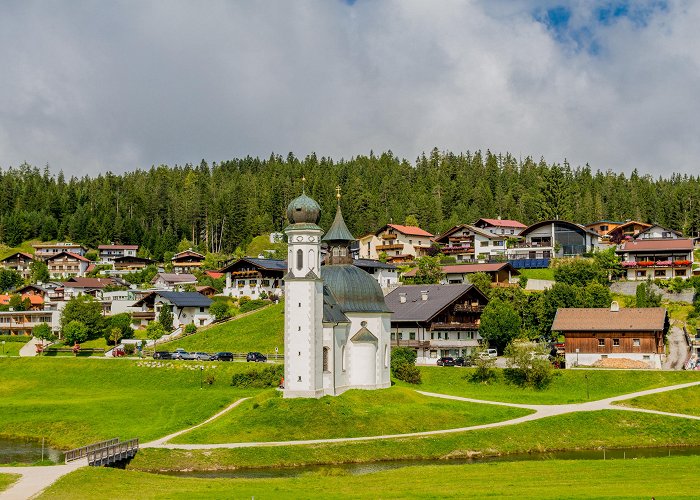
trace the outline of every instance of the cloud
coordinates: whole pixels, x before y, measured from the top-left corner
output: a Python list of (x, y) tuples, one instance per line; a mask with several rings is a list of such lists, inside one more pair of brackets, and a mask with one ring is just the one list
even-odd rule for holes
[(399, 0), (380, 2), (191, 2), (166, 0), (146, 2), (4, 2), (0, 4), (0, 60), (4, 61), (0, 89), (0, 167), (26, 162), (78, 175), (146, 168), (151, 165), (224, 160), (239, 156), (314, 152), (339, 158), (387, 150), (411, 160), (434, 147), (455, 151), (485, 149), (592, 166), (597, 168), (667, 175), (669, 171), (694, 172), (700, 149), (695, 121), (699, 110), (695, 92), (699, 80), (696, 27), (700, 13), (696, 3), (573, 2), (563, 7), (554, 2), (426, 2)]

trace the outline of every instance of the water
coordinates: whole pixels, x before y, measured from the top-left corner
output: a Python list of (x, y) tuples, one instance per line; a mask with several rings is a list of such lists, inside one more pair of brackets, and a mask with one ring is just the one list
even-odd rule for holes
[(389, 461), (358, 464), (319, 465), (283, 468), (265, 468), (216, 471), (168, 471), (161, 474), (183, 477), (212, 478), (290, 478), (308, 474), (339, 475), (361, 475), (374, 473), (382, 471), (415, 466), (438, 466), (496, 462), (506, 462), (548, 460), (613, 460), (647, 458), (674, 456), (689, 456), (700, 455), (700, 447), (658, 447), (656, 448), (640, 448), (584, 450), (516, 454), (488, 457), (475, 457), (462, 459), (440, 460)]
[[(20, 439), (0, 438), (0, 464), (5, 464), (18, 463), (29, 464), (40, 461), (42, 457), (42, 445), (41, 441)], [(60, 463), (64, 460), (64, 456), (61, 451), (45, 445), (43, 452), (44, 460), (49, 460), (56, 463)]]

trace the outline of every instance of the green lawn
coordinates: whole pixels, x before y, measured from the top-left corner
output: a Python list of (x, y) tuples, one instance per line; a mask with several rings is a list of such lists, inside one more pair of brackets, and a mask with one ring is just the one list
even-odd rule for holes
[(20, 474), (10, 474), (0, 473), (0, 492), (4, 491), (16, 481), (20, 478)]
[(693, 471), (700, 467), (700, 457), (673, 457), (648, 459), (607, 461), (583, 460), (447, 465), (422, 465), (359, 475), (352, 475), (331, 469), (290, 478), (258, 479), (205, 479), (183, 478), (107, 468), (83, 468), (62, 478), (48, 489), (40, 498), (53, 499), (91, 499), (97, 497), (111, 499), (132, 499), (136, 493), (140, 499), (175, 498), (332, 498), (506, 498), (524, 499), (563, 498), (688, 498), (697, 496), (698, 488)]
[(587, 376), (590, 401), (658, 387), (700, 380), (700, 372), (678, 372), (611, 370), (558, 370), (552, 384), (544, 390), (522, 388), (506, 383), (501, 375), (497, 382), (488, 385), (472, 382), (468, 379), (474, 371), (470, 368), (448, 367), (420, 367), (422, 378), (422, 384), (415, 386), (397, 381), (398, 385), (414, 387), (420, 390), (487, 400), (531, 404), (556, 404), (587, 402), (586, 381)]
[[(259, 391), (237, 389), (230, 386), (230, 378), (234, 372), (252, 369), (247, 365), (236, 363), (157, 362), (151, 361), (61, 358), (9, 358), (0, 360), (0, 370), (3, 382), (0, 386), (0, 436), (12, 437), (46, 438), (49, 443), (60, 448), (67, 449), (114, 437), (127, 438), (139, 437), (143, 441), (154, 439), (203, 421), (218, 410), (243, 396), (255, 394)], [(200, 389), (200, 375), (214, 375), (214, 384)], [(192, 367), (206, 366), (203, 373)]]
[(527, 277), (529, 279), (554, 280), (554, 270), (550, 268), (544, 268), (540, 269), (520, 269), (520, 275)]
[(186, 450), (142, 449), (128, 465), (130, 469), (149, 471), (193, 469), (209, 470), (232, 469), (243, 467), (275, 467), (343, 463), (358, 463), (389, 460), (403, 460), (465, 458), (479, 454), (489, 456), (517, 453), (543, 452), (563, 450), (662, 446), (700, 446), (700, 421), (624, 411), (606, 410), (594, 412), (583, 412), (552, 417), (510, 426), (431, 436), (355, 442), (320, 444), (309, 446), (300, 445), (229, 449)]
[(274, 353), (275, 346), (279, 348), (279, 354), (283, 353), (284, 342), (283, 338), (284, 322), (284, 303), (279, 303), (253, 313), (245, 317), (229, 321), (203, 330), (189, 337), (158, 345), (158, 350), (173, 350), (180, 347), (190, 351), (203, 351), (207, 352), (228, 351), (239, 353), (254, 351), (265, 353)]
[(278, 391), (269, 391), (250, 400), (213, 422), (177, 438), (172, 442), (185, 443), (211, 443), (298, 440), (397, 434), (442, 429), (456, 428), (511, 419), (531, 413), (527, 410), (493, 405), (473, 404), (423, 396), (410, 389), (394, 387), (375, 391), (351, 390), (337, 397), (326, 396), (320, 399), (284, 399)]
[(695, 386), (689, 388), (634, 398), (621, 403), (626, 406), (656, 410), (674, 413), (686, 414), (700, 416), (700, 386)]
[(19, 356), (19, 351), (25, 344), (31, 340), (31, 336), (18, 336), (1, 335), (0, 340), (5, 341), (4, 345), (0, 345), (0, 356)]

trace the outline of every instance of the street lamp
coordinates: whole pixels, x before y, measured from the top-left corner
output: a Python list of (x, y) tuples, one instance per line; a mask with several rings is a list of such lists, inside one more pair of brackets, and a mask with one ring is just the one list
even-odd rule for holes
[(204, 388), (203, 387), (203, 373), (204, 367), (202, 366), (200, 366), (200, 389)]

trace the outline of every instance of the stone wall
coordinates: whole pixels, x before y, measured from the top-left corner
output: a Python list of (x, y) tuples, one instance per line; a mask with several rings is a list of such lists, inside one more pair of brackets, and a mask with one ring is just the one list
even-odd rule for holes
[[(695, 293), (695, 292), (692, 288), (679, 293), (670, 292), (661, 288), (654, 284), (652, 284), (652, 289), (656, 292), (661, 294), (663, 298), (675, 302), (683, 302), (692, 303)], [(635, 296), (637, 286), (643, 282), (637, 281), (619, 281), (611, 284), (610, 289), (612, 293), (630, 296)]]

